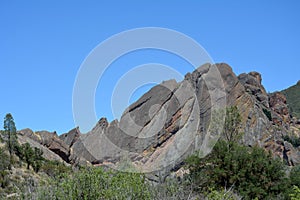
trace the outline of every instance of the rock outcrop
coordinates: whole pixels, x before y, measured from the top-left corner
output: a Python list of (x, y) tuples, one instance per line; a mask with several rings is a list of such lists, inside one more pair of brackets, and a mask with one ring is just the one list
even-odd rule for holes
[[(56, 154), (57, 155), (63, 160), (67, 163), (71, 162), (70, 161), (69, 157), (70, 155), (69, 150), (70, 152), (69, 146), (65, 144), (62, 140), (60, 140), (56, 133), (56, 132), (41, 131), (33, 132), (33, 131), (29, 129), (19, 130), (19, 135), (23, 136), (24, 139), (26, 137), (37, 143), (45, 147)], [(30, 143), (28, 139), (27, 141)]]
[[(294, 147), (283, 141), (282, 136), (287, 134), (290, 121), (289, 115), (284, 97), (279, 94), (269, 95), (261, 83), (263, 79), (259, 73), (253, 72), (236, 76), (227, 64), (222, 63), (214, 66), (209, 64), (202, 66), (193, 72), (186, 75), (183, 81), (178, 83), (174, 80), (166, 81), (154, 87), (126, 109), (119, 121), (115, 120), (109, 123), (105, 118), (100, 119), (94, 128), (86, 134), (78, 134), (74, 137), (74, 133), (68, 133), (60, 138), (75, 138), (77, 139), (64, 139), (64, 141), (76, 141), (67, 143), (72, 146), (74, 156), (83, 157), (93, 164), (117, 167), (125, 157), (132, 162), (135, 167), (143, 171), (165, 170), (169, 171), (177, 167), (185, 157), (196, 150), (200, 150), (205, 156), (210, 150), (208, 143), (212, 146), (219, 136), (211, 132), (211, 126), (214, 109), (220, 102), (225, 101), (223, 107), (236, 105), (241, 112), (244, 130), (243, 143), (250, 146), (258, 145), (272, 151), (276, 155), (286, 160), (290, 164), (299, 163), (299, 158)], [(278, 130), (278, 125), (285, 125), (282, 129)], [(271, 115), (271, 120), (267, 115), (269, 111)]]
[[(21, 144), (28, 142), (31, 146), (39, 148), (43, 150), (43, 155), (46, 159), (51, 160), (55, 160), (63, 162), (67, 164), (76, 165), (86, 166), (91, 164), (87, 160), (95, 160), (93, 156), (88, 152), (84, 146), (79, 140), (80, 136), (84, 136), (80, 132), (78, 127), (71, 130), (67, 133), (58, 136), (56, 132), (40, 131), (35, 132), (30, 129), (25, 129), (18, 131), (18, 137)], [(75, 143), (75, 148), (72, 147)]]
[(67, 164), (67, 162), (60, 157), (56, 152), (51, 151), (48, 147), (41, 144), (41, 140), (40, 136), (33, 132), (33, 131), (29, 129), (25, 129), (18, 132), (18, 140), (20, 144), (29, 143), (31, 147), (36, 147), (42, 150), (43, 152), (43, 157), (49, 160), (53, 160), (65, 163)]
[(290, 124), (291, 120), (291, 119), (289, 111), (287, 104), (286, 96), (279, 92), (274, 92), (276, 93), (270, 94), (270, 106), (272, 110), (273, 122), (278, 125), (287, 127)]
[(247, 92), (256, 97), (257, 100), (266, 107), (268, 108), (269, 107), (268, 94), (267, 94), (265, 89), (262, 85), (262, 79), (261, 74), (260, 74), (257, 72), (249, 72), (251, 73), (247, 74), (244, 73), (238, 76), (239, 81), (244, 85), (246, 92)]
[(67, 133), (60, 135), (59, 138), (63, 141), (70, 147), (72, 147), (74, 143), (78, 140), (81, 134), (79, 128), (80, 127), (77, 127), (71, 130)]
[(171, 170), (179, 169), (184, 158), (197, 150), (204, 156), (209, 153), (218, 139), (225, 119), (224, 108), (228, 106), (237, 106), (242, 116), (243, 137), (241, 141), (244, 145), (252, 146), (257, 145), (273, 152), (274, 155), (286, 160), (287, 164), (291, 165), (300, 164), (300, 155), (298, 150), (282, 138), (292, 130), (294, 134), (299, 136), (298, 120), (290, 117), (285, 96), (281, 93), (267, 94), (262, 84), (262, 76), (257, 72), (244, 73), (238, 76), (235, 75), (230, 66), (224, 63), (214, 65), (207, 64), (200, 67), (193, 72), (186, 75), (183, 81), (179, 82), (172, 80), (166, 81), (154, 87), (126, 109), (120, 119), (108, 122), (106, 118), (101, 118), (92, 130), (85, 134), (81, 134), (78, 127), (58, 137), (57, 134), (44, 131), (34, 132), (28, 129), (20, 131), (21, 135), (49, 149), (61, 157), (64, 161), (74, 164), (85, 164), (89, 162), (95, 165), (103, 165), (115, 168), (121, 169), (125, 162), (130, 162), (133, 168), (145, 172), (154, 172), (158, 170), (160, 174), (168, 174)]

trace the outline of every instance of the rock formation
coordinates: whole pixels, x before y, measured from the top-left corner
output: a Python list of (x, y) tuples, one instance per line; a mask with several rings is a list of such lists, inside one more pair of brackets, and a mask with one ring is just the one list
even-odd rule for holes
[(285, 160), (290, 165), (300, 163), (299, 151), (281, 138), (293, 130), (298, 133), (300, 129), (296, 128), (297, 120), (291, 118), (288, 109), (285, 96), (281, 93), (267, 94), (262, 84), (262, 76), (257, 72), (246, 73), (236, 76), (229, 65), (221, 63), (214, 65), (207, 64), (200, 67), (193, 72), (186, 75), (183, 81), (177, 83), (175, 80), (166, 81), (154, 87), (126, 109), (120, 119), (108, 122), (106, 118), (101, 118), (92, 130), (85, 134), (81, 134), (78, 127), (58, 137), (55, 133), (45, 132), (33, 132), (27, 129), (20, 131), (21, 134), (42, 145), (58, 155), (65, 161), (71, 163), (84, 163), (89, 162), (95, 165), (103, 165), (118, 168), (126, 161), (130, 162), (137, 170), (146, 172), (161, 171), (167, 173), (178, 168), (186, 156), (198, 150), (205, 156), (212, 149), (220, 134), (225, 117), (222, 111), (227, 106), (237, 106), (241, 114), (244, 134), (241, 142), (250, 146), (258, 145), (272, 151), (275, 155)]
[[(86, 134), (79, 134), (72, 146), (72, 153), (77, 157), (83, 157), (92, 163), (99, 165), (117, 166), (126, 157), (138, 168), (144, 170), (164, 169), (171, 170), (180, 164), (185, 157), (196, 150), (202, 150), (204, 155), (211, 149), (207, 145), (208, 138), (213, 138), (213, 134), (209, 133), (214, 105), (211, 91), (218, 90), (220, 101), (225, 100), (225, 106), (231, 106), (236, 105), (239, 109), (243, 118), (244, 135), (242, 142), (248, 146), (258, 145), (274, 152), (278, 156), (290, 163), (298, 163), (297, 151), (287, 143), (283, 141), (282, 136), (287, 134), (289, 127), (290, 120), (284, 96), (280, 93), (268, 95), (261, 83), (263, 79), (259, 73), (253, 72), (236, 76), (227, 64), (222, 63), (215, 66), (205, 65), (199, 68), (192, 73), (188, 73), (183, 81), (178, 83), (174, 80), (167, 81), (154, 87), (126, 109), (119, 121), (115, 120), (109, 123), (105, 118), (100, 119), (94, 128)], [(217, 70), (220, 77), (209, 76), (214, 66)], [(217, 78), (221, 78), (222, 84), (218, 83)], [(64, 137), (70, 137), (71, 133), (67, 133)], [(212, 144), (217, 137), (210, 140)], [(267, 114), (268, 112), (271, 116), (271, 121)], [(278, 126), (282, 127), (279, 131)]]

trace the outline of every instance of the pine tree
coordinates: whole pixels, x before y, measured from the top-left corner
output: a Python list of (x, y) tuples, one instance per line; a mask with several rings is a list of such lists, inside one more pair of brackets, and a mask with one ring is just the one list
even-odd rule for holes
[(26, 143), (22, 145), (23, 154), (23, 158), (27, 164), (27, 169), (31, 168), (30, 167), (30, 165), (32, 165), (34, 161), (34, 152), (29, 143)]
[(42, 161), (44, 160), (42, 156), (43, 155), (43, 151), (40, 149), (36, 147), (35, 146), (33, 153), (34, 160), (32, 164), (32, 166), (35, 172), (37, 173), (40, 169), (42, 165)]
[(18, 145), (17, 137), (16, 128), (13, 117), (12, 116), (9, 112), (4, 119), (4, 133), (5, 139), (4, 139), (7, 145), (8, 150), (10, 155), (10, 167), (11, 167), (13, 160), (13, 155), (15, 150)]

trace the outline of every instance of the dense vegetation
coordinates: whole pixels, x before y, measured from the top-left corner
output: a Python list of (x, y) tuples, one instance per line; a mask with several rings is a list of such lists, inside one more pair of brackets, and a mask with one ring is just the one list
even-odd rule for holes
[(283, 140), (288, 142), (293, 145), (293, 147), (297, 148), (298, 147), (300, 146), (300, 138), (295, 136), (296, 135), (289, 136), (291, 135), (285, 135), (284, 137), (283, 135)]
[(5, 145), (0, 148), (0, 199), (70, 199), (75, 200), (98, 199), (203, 199), (221, 200), (226, 199), (289, 199), (293, 200), (300, 199), (300, 166), (295, 166), (290, 172), (281, 160), (275, 159), (272, 154), (258, 147), (248, 147), (239, 143), (241, 136), (241, 118), (236, 107), (226, 108), (225, 127), (221, 137), (210, 154), (204, 158), (200, 157), (202, 153), (198, 152), (186, 159), (184, 166), (187, 172), (181, 179), (169, 177), (160, 182), (154, 182), (147, 179), (147, 174), (121, 172), (99, 167), (79, 167), (75, 168), (56, 161), (45, 160), (42, 156), (42, 151), (37, 148), (33, 148), (27, 143), (20, 145), (16, 139), (16, 128), (11, 114), (6, 115), (4, 129), (1, 133), (0, 143)]
[(287, 89), (282, 91), (282, 92), (286, 97), (287, 99), (287, 103), (290, 110), (290, 113), (293, 113), (291, 114), (299, 119), (300, 119), (300, 100), (299, 102), (300, 96), (300, 80), (297, 84)]
[(191, 173), (190, 174), (199, 191), (204, 191), (210, 188), (223, 189), (229, 189), (231, 188), (246, 199), (253, 199), (257, 197), (259, 199), (271, 199), (280, 196), (284, 196), (286, 191), (288, 190), (288, 179), (285, 175), (285, 167), (281, 161), (272, 158), (271, 154), (260, 148), (256, 147), (251, 148), (234, 143), (228, 143), (223, 140), (217, 142), (212, 153), (208, 156), (202, 159), (195, 155), (190, 157), (187, 162)]

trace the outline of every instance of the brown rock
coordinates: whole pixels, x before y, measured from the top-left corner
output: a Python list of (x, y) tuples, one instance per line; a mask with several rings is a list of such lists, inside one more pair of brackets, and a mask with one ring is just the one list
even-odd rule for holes
[(18, 132), (22, 135), (25, 136), (38, 143), (46, 147), (61, 157), (64, 161), (69, 162), (69, 155), (70, 157), (69, 150), (70, 150), (68, 146), (61, 140), (59, 138), (56, 133), (56, 132), (41, 131), (33, 132), (32, 130), (28, 129), (24, 129)]
[(287, 105), (287, 101), (285, 95), (280, 92), (276, 92), (272, 94), (270, 94), (269, 101), (270, 107), (273, 112), (272, 114), (273, 118), (273, 122), (278, 125), (285, 125), (290, 123), (291, 122), (291, 118), (289, 112), (288, 106)]
[(256, 72), (249, 72), (251, 73), (247, 74), (244, 73), (238, 76), (239, 81), (242, 83), (248, 93), (255, 96), (259, 102), (265, 106), (267, 108), (269, 107), (268, 98), (268, 96), (265, 89), (261, 83), (262, 82), (262, 78), (260, 73)]

